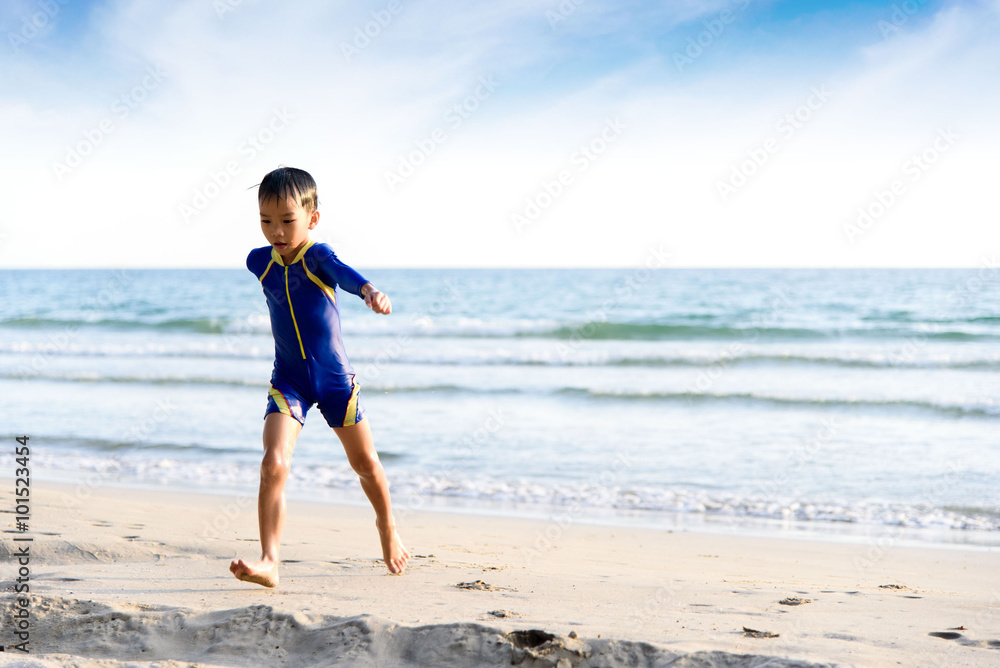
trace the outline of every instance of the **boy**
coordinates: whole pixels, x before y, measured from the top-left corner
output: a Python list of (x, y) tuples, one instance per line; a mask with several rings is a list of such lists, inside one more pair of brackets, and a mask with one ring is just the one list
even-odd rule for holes
[(270, 246), (250, 251), (246, 267), (258, 277), (267, 300), (275, 344), (275, 359), (263, 432), (264, 451), (258, 501), (258, 516), (262, 556), (258, 562), (233, 561), (229, 569), (238, 579), (270, 587), (278, 586), (279, 545), (285, 518), (284, 487), (289, 473), (291, 456), (307, 411), (315, 403), (340, 440), (350, 463), (374, 509), (384, 560), (391, 573), (402, 573), (409, 556), (395, 529), (388, 486), (359, 397), (359, 389), (341, 340), (336, 288), (363, 298), (367, 306), (377, 313), (390, 314), (390, 299), (352, 269), (339, 261), (329, 246), (310, 241), (309, 232), (319, 221), (316, 181), (304, 170), (282, 167), (267, 174), (259, 185), (258, 196), (262, 231)]

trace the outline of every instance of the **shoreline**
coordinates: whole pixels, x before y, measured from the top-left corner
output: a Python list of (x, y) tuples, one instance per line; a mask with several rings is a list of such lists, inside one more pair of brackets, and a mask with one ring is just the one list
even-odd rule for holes
[[(242, 497), (102, 486), (86, 499), (76, 498), (73, 485), (34, 481), (31, 504), (31, 657), (45, 665), (116, 665), (120, 662), (179, 660), (210, 665), (437, 665), (426, 658), (453, 646), (458, 654), (441, 659), (443, 665), (478, 665), (456, 661), (470, 652), (495, 657), (520, 654), (526, 665), (622, 665), (637, 652), (662, 662), (688, 654), (706, 661), (702, 665), (760, 665), (760, 657), (781, 657), (774, 665), (955, 665), (988, 666), (1000, 661), (1000, 560), (994, 551), (886, 545), (873, 555), (867, 546), (833, 542), (572, 524), (455, 513), (415, 511), (400, 521), (401, 536), (414, 556), (404, 577), (389, 575), (382, 563), (371, 508), (290, 499), (282, 552), (282, 585), (273, 591), (235, 580), (227, 570), (232, 557), (257, 557), (256, 506)], [(519, 648), (517, 631), (542, 630), (555, 638)], [(273, 633), (284, 650), (261, 655), (260, 639)], [(11, 560), (13, 514), (9, 512), (3, 554)], [(1, 508), (13, 508), (13, 482), (0, 491)], [(745, 638), (742, 627), (778, 634), (773, 638)], [(5, 617), (13, 611), (9, 579), (3, 597)], [(266, 633), (260, 638), (240, 630), (247, 624)], [(199, 533), (205, 524), (216, 527), (216, 537)], [(311, 645), (327, 637), (326, 655)], [(0, 665), (21, 657), (4, 652)], [(954, 640), (929, 633), (958, 634)]]
[[(888, 540), (899, 546), (994, 552), (1000, 552), (1000, 531), (904, 526), (872, 522), (784, 519), (717, 513), (637, 509), (613, 509), (585, 506), (571, 517), (570, 524), (630, 530), (667, 531), (701, 533), (714, 535), (815, 541), (876, 547)], [(531, 521), (549, 522), (572, 511), (569, 506), (550, 505), (508, 501), (494, 502), (478, 499), (433, 496), (420, 499), (421, 509), (412, 511), (404, 504), (397, 503), (397, 516), (411, 512), (424, 512)], [(215, 490), (200, 490), (193, 487), (169, 487), (139, 480), (101, 480), (100, 487), (156, 492), (162, 491), (242, 498), (252, 494), (255, 503), (256, 488), (241, 491), (234, 487), (221, 487)], [(338, 506), (365, 508), (370, 507), (360, 491), (311, 489), (297, 490), (290, 487), (285, 493), (288, 499)], [(42, 481), (56, 485), (77, 486), (65, 480), (68, 476), (58, 476)]]

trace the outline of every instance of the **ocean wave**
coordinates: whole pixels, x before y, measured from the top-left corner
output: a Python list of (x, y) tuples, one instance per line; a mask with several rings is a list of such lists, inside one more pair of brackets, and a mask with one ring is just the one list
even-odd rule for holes
[[(126, 434), (121, 438), (79, 438), (32, 436), (37, 440), (44, 441), (49, 454), (61, 459), (65, 456), (80, 458), (82, 453), (90, 453), (81, 461), (97, 461), (105, 454), (113, 459), (103, 460), (113, 468), (127, 467), (127, 461), (121, 458), (142, 458), (150, 456), (160, 459), (164, 457), (177, 456), (184, 458), (184, 462), (189, 463), (188, 457), (217, 457), (221, 455), (243, 457), (248, 457), (254, 460), (258, 457), (258, 450), (242, 446), (205, 445), (197, 443), (142, 440), (131, 438)], [(406, 455), (389, 451), (379, 450), (380, 459), (390, 460), (402, 458)]]
[[(530, 393), (595, 401), (610, 401), (656, 403), (680, 403), (700, 405), (729, 403), (752, 406), (778, 408), (827, 409), (877, 411), (884, 414), (888, 411), (913, 411), (951, 418), (1000, 419), (1000, 402), (955, 403), (920, 399), (897, 398), (797, 396), (749, 392), (703, 392), (695, 390), (662, 391), (604, 390), (574, 386), (549, 387), (487, 387), (448, 383), (406, 384), (384, 383), (369, 380), (364, 382), (364, 392), (371, 394), (393, 395), (443, 393), (462, 395), (524, 395)], [(27, 378), (49, 381), (84, 383), (110, 383), (187, 386), (191, 385), (266, 388), (269, 384), (268, 379), (242, 379), (225, 377), (120, 375), (104, 376), (92, 373), (54, 373), (44, 372), (27, 376), (14, 373), (0, 373), (0, 378), (23, 380)]]
[(15, 380), (32, 380), (77, 383), (99, 383), (156, 385), (254, 387), (269, 387), (269, 378), (247, 379), (217, 376), (133, 374), (132, 375), (112, 374), (90, 371), (36, 371), (29, 368), (0, 371), (0, 379)]
[[(587, 510), (685, 514), (717, 517), (803, 521), (818, 524), (861, 524), (903, 527), (987, 531), (1000, 531), (1000, 507), (931, 506), (927, 504), (868, 500), (835, 500), (784, 495), (762, 490), (743, 492), (694, 490), (678, 486), (604, 485), (598, 482), (506, 479), (480, 475), (466, 479), (454, 474), (435, 474), (398, 469), (393, 472), (393, 493), (397, 508), (422, 507), (424, 498), (493, 504), (523, 504), (550, 508), (557, 519), (568, 512), (584, 517)], [(260, 471), (257, 460), (200, 458), (191, 460), (163, 457), (149, 458), (126, 452), (114, 457), (98, 454), (81, 454), (47, 449), (35, 456), (39, 468), (52, 472), (76, 472), (85, 485), (113, 482), (185, 486), (192, 480), (207, 488), (252, 486)], [(323, 492), (357, 492), (357, 477), (346, 462), (334, 464), (320, 463), (292, 467), (290, 487), (306, 495), (312, 489), (320, 499)]]
[[(352, 319), (350, 333), (361, 336), (449, 338), (537, 338), (564, 341), (592, 340), (601, 341), (693, 341), (709, 340), (753, 342), (772, 341), (819, 341), (852, 338), (881, 340), (894, 339), (913, 339), (948, 342), (1000, 340), (1000, 329), (995, 326), (1000, 320), (990, 317), (977, 317), (960, 320), (925, 320), (899, 321), (897, 326), (866, 325), (863, 318), (853, 324), (833, 322), (824, 327), (800, 327), (776, 324), (761, 326), (752, 322), (732, 322), (716, 316), (721, 322), (707, 323), (695, 315), (677, 315), (672, 322), (580, 321), (521, 318), (449, 318), (407, 317), (401, 314), (393, 321)], [(158, 319), (124, 318), (97, 318), (93, 319), (21, 317), (0, 320), (0, 327), (15, 329), (53, 330), (57, 333), (88, 328), (102, 328), (130, 332), (141, 330), (239, 336), (271, 334), (268, 318), (257, 315), (244, 317), (200, 317)]]
[(969, 530), (1000, 531), (1000, 508), (931, 507), (925, 504), (912, 504), (877, 501), (833, 501), (778, 495), (766, 492), (733, 493), (650, 486), (606, 486), (598, 484), (574, 484), (532, 481), (506, 481), (487, 478), (469, 481), (433, 476), (412, 475), (408, 477), (394, 476), (394, 495), (439, 496), (498, 502), (546, 505), (561, 508), (583, 508), (699, 514), (728, 517), (837, 523), (863, 523), (918, 528), (943, 528)]
[(760, 327), (729, 325), (693, 325), (684, 323), (674, 324), (590, 321), (582, 323), (562, 326), (543, 332), (533, 334), (547, 338), (564, 339), (623, 340), (699, 340), (703, 339), (746, 340), (760, 338), (771, 340), (775, 339), (808, 340), (828, 338), (832, 333), (821, 330), (786, 327)]
[(660, 392), (608, 391), (566, 387), (556, 390), (555, 394), (601, 400), (612, 399), (626, 401), (657, 402), (713, 403), (726, 402), (761, 405), (775, 407), (875, 409), (883, 412), (887, 409), (914, 410), (952, 417), (1000, 418), (1000, 403), (961, 404), (909, 399), (892, 399), (784, 396), (750, 392), (717, 393), (692, 391)]
[[(1000, 369), (1000, 356), (975, 359), (953, 359), (952, 355), (918, 359), (897, 354), (869, 353), (864, 355), (850, 354), (843, 355), (794, 353), (748, 353), (730, 355), (664, 356), (636, 357), (627, 355), (606, 360), (601, 365), (614, 366), (680, 367), (701, 367), (721, 363), (727, 366), (754, 365), (807, 365), (846, 368), (885, 369), (934, 369), (993, 370)], [(578, 362), (567, 359), (566, 366), (599, 364), (597, 362)]]
[(0, 354), (33, 358), (37, 356), (46, 357), (81, 357), (85, 358), (100, 357), (143, 358), (147, 359), (160, 358), (218, 359), (274, 359), (274, 343), (270, 339), (251, 343), (230, 341), (198, 340), (181, 342), (139, 341), (108, 343), (83, 342), (54, 339), (50, 340), (14, 340), (0, 341)]
[[(721, 364), (728, 367), (748, 365), (791, 365), (870, 369), (943, 369), (992, 371), (1000, 369), (1000, 354), (995, 352), (972, 354), (951, 350), (947, 353), (904, 354), (902, 346), (897, 351), (875, 350), (838, 352), (829, 350), (776, 352), (747, 349), (739, 351), (691, 350), (666, 354), (653, 350), (616, 352), (603, 349), (551, 346), (498, 348), (494, 347), (448, 345), (443, 342), (432, 347), (415, 345), (405, 349), (388, 345), (394, 340), (389, 338), (383, 349), (393, 351), (390, 355), (378, 348), (376, 340), (367, 337), (361, 350), (352, 349), (350, 357), (356, 367), (390, 361), (395, 364), (446, 366), (490, 366), (698, 368)], [(149, 342), (109, 343), (64, 343), (60, 345), (44, 341), (0, 340), (0, 354), (32, 358), (37, 355), (52, 357), (164, 358), (238, 360), (273, 360), (274, 352), (270, 340), (234, 345), (212, 341), (192, 341), (180, 343)], [(30, 358), (24, 366), (30, 367)]]
[(523, 335), (568, 340), (623, 340), (664, 341), (705, 340), (738, 341), (746, 343), (793, 341), (824, 341), (855, 338), (860, 339), (889, 340), (893, 339), (952, 342), (979, 341), (994, 341), (1000, 339), (1000, 330), (992, 331), (988, 328), (959, 329), (936, 329), (923, 322), (903, 327), (864, 327), (833, 324), (823, 328), (807, 328), (788, 326), (761, 326), (737, 324), (695, 325), (688, 324), (630, 323), (591, 321)]
[(49, 329), (62, 332), (84, 328), (106, 328), (125, 331), (144, 330), (179, 331), (213, 334), (223, 334), (234, 330), (239, 327), (246, 327), (246, 321), (214, 317), (210, 318), (175, 318), (151, 321), (147, 320), (111, 318), (106, 317), (89, 319), (60, 318), (18, 317), (0, 320), (0, 326), (18, 329)]
[[(92, 383), (135, 384), (161, 386), (222, 386), (233, 387), (266, 388), (270, 386), (269, 377), (265, 376), (258, 378), (240, 378), (186, 375), (180, 376), (141, 374), (137, 375), (105, 374), (94, 372), (50, 372), (46, 371), (32, 372), (15, 371), (0, 372), (0, 379), (21, 380), (34, 380), (79, 383)], [(432, 383), (424, 385), (410, 385), (380, 384), (368, 381), (364, 383), (364, 391), (369, 392), (391, 393), (464, 392), (477, 394), (486, 393), (496, 393), (507, 394), (524, 392), (520, 389), (492, 389), (474, 388), (448, 383)]]
[(107, 453), (114, 456), (129, 453), (145, 453), (204, 456), (242, 454), (246, 452), (246, 448), (218, 446), (207, 446), (195, 443), (185, 443), (139, 440), (123, 435), (121, 439), (83, 438), (44, 438), (47, 447), (58, 448), (69, 448), (97, 453)]

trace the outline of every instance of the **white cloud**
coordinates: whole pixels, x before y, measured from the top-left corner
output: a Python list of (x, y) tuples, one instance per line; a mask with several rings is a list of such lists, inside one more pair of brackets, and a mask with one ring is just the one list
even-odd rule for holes
[[(864, 49), (861, 61), (829, 62), (823, 76), (809, 72), (754, 74), (735, 62), (729, 71), (678, 78), (670, 61), (645, 50), (604, 74), (549, 80), (541, 74), (554, 64), (572, 68), (572, 56), (599, 43), (600, 36), (640, 30), (635, 21), (660, 21), (664, 28), (716, 12), (726, 3), (618, 4), (589, 0), (553, 30), (544, 16), (549, 4), (520, 0), (462, 5), (442, 13), (434, 3), (406, 3), (349, 62), (340, 48), (387, 3), (342, 8), (319, 2), (298, 4), (293, 12), (246, 0), (221, 19), (205, 2), (160, 3), (117, 0), (98, 14), (78, 69), (67, 72), (44, 60), (20, 59), (2, 78), (66, 86), (65, 101), (47, 91), (6, 87), (0, 99), (7, 130), (0, 177), (23, 195), (0, 216), (9, 238), (0, 250), (0, 263), (10, 266), (63, 265), (240, 266), (248, 248), (260, 244), (253, 193), (245, 189), (279, 163), (309, 168), (319, 180), (324, 217), (318, 234), (335, 241), (358, 266), (421, 264), (461, 266), (630, 264), (648, 242), (667, 243), (683, 265), (931, 264), (974, 264), (977, 253), (998, 240), (975, 213), (990, 206), (982, 174), (991, 169), (984, 156), (1000, 149), (992, 110), (996, 108), (996, 46), (989, 36), (996, 10), (962, 6), (904, 26), (906, 33)], [(952, 124), (964, 137), (878, 227), (853, 246), (844, 243), (841, 225), (910, 155), (932, 140), (936, 127)], [(557, 200), (528, 232), (518, 235), (509, 219), (616, 116), (629, 127)], [(826, 84), (833, 95), (727, 203), (719, 199), (716, 183), (776, 132), (777, 121), (803, 104), (812, 87)], [(37, 217), (37, 202), (44, 202), (46, 233), (53, 247), (43, 260), (11, 250), (24, 232), (6, 221)], [(395, 193), (387, 189), (384, 175), (441, 127), (445, 138)], [(108, 118), (114, 125), (79, 168), (59, 183), (51, 166)], [(474, 92), (481, 76), (494, 76), (500, 86), (455, 128), (444, 113)], [(150, 66), (167, 73), (122, 119), (115, 115), (115, 101), (141, 86)], [(944, 256), (936, 230), (949, 212), (958, 250)], [(267, 134), (275, 108), (295, 116), (281, 131)], [(195, 203), (200, 192), (210, 204), (186, 222), (180, 208)], [(212, 189), (226, 168), (228, 161), (239, 167), (225, 188)], [(248, 137), (259, 135), (260, 150), (248, 151)]]

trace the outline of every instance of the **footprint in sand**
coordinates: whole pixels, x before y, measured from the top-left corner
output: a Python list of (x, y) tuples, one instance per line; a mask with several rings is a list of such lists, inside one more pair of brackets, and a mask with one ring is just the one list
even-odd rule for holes
[(996, 649), (1000, 650), (1000, 640), (973, 640), (968, 638), (962, 634), (954, 631), (943, 631), (941, 632), (929, 632), (928, 635), (934, 637), (949, 640), (954, 640), (963, 646), (990, 649)]

